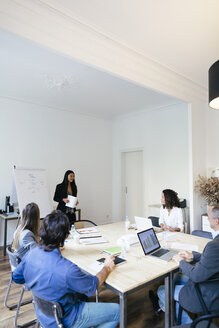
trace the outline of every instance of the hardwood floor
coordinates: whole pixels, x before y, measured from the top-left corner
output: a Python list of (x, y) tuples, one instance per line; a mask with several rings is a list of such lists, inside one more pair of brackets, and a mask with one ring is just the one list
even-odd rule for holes
[[(155, 317), (152, 310), (152, 306), (148, 297), (148, 293), (149, 289), (156, 290), (159, 284), (157, 284), (141, 290), (140, 291), (128, 296), (128, 328), (164, 328), (164, 316), (159, 318)], [(16, 309), (10, 310), (4, 307), (4, 299), (10, 278), (11, 272), (9, 261), (7, 256), (0, 255), (0, 328), (14, 328), (14, 318)], [(33, 304), (29, 304), (21, 307), (20, 314), (18, 320), (18, 324), (23, 324), (21, 323), (27, 322), (36, 318), (34, 309)], [(99, 301), (119, 302), (118, 296), (105, 288), (101, 288), (99, 292)], [(8, 301), (8, 304), (13, 304), (17, 303), (20, 293), (21, 288), (19, 285), (13, 284), (10, 294), (11, 295)], [(30, 298), (30, 293), (25, 291), (25, 295), (24, 299)], [(93, 301), (95, 299), (90, 299)]]

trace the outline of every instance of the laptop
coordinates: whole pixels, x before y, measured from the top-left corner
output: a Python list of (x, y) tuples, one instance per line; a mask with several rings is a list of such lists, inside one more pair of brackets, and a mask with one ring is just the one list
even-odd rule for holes
[(178, 253), (178, 252), (162, 248), (161, 247), (154, 230), (155, 229), (151, 228), (146, 230), (145, 230), (138, 233), (137, 234), (141, 245), (145, 255), (147, 255), (154, 256), (163, 260), (168, 261), (176, 254)]
[(152, 224), (151, 219), (146, 218), (142, 217), (135, 216), (134, 219), (135, 217), (135, 221), (137, 230), (145, 230), (151, 228), (152, 228)]

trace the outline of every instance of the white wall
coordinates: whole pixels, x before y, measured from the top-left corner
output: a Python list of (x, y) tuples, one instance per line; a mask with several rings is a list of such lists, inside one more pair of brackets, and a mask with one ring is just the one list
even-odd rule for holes
[(215, 168), (219, 167), (219, 110), (214, 110), (210, 108), (208, 108), (207, 115), (207, 168)]
[(179, 198), (186, 198), (189, 204), (189, 155), (188, 144), (189, 140), (188, 111), (188, 104), (178, 104), (153, 111), (139, 114), (115, 120), (113, 124), (113, 209), (112, 211), (114, 220), (121, 219), (121, 159), (121, 151), (125, 151), (143, 149), (144, 173), (144, 211), (143, 215), (149, 215), (148, 204), (156, 204), (160, 203), (161, 191), (166, 188), (171, 188), (178, 192)]
[[(76, 181), (78, 188), (79, 206), (82, 210), (82, 218), (95, 218), (96, 223), (103, 223), (109, 220), (112, 215), (111, 210), (112, 206), (111, 202), (112, 182), (112, 150), (111, 146), (112, 138), (111, 122), (86, 116), (75, 115), (69, 112), (56, 110), (11, 100), (0, 98), (0, 120), (1, 124), (0, 135), (1, 162), (0, 179), (0, 208), (4, 208), (5, 195), (10, 195), (12, 179), (12, 169), (14, 164), (21, 167), (34, 168), (47, 168), (49, 189), (50, 195), (52, 200), (54, 194), (55, 186), (63, 180), (64, 173), (68, 169), (74, 170), (76, 175)], [(8, 240), (12, 240), (12, 233), (15, 227), (15, 221), (9, 222)], [(1, 245), (3, 240), (3, 225), (0, 221), (1, 235)]]

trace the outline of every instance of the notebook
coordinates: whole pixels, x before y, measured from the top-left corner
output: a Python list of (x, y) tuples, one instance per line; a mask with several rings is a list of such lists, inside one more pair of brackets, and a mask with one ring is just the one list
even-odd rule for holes
[(152, 228), (152, 224), (151, 219), (135, 216), (134, 219), (135, 217), (135, 221), (137, 230), (145, 230), (151, 228)]
[(162, 248), (161, 247), (154, 230), (155, 229), (151, 228), (146, 230), (145, 230), (138, 233), (137, 234), (141, 245), (145, 255), (147, 255), (154, 256), (163, 260), (168, 261), (178, 252)]
[(121, 247), (119, 246), (113, 246), (115, 247), (111, 247), (104, 250), (105, 253), (112, 255), (116, 255), (121, 253)]

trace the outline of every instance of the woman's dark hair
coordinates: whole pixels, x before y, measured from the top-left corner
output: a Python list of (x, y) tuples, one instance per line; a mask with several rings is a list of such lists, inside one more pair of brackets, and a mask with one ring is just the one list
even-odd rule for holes
[(45, 251), (51, 251), (56, 248), (64, 246), (64, 242), (67, 237), (68, 237), (70, 228), (69, 225), (69, 220), (67, 216), (62, 212), (59, 210), (55, 210), (46, 216), (43, 221), (40, 230), (39, 235), (41, 239), (40, 240), (39, 244), (43, 247)]
[(30, 203), (26, 205), (26, 206), (23, 210), (22, 214), (22, 218), (21, 223), (17, 231), (16, 232), (12, 246), (13, 249), (17, 249), (18, 248), (18, 244), (21, 232), (25, 229), (32, 231), (37, 241), (38, 237), (38, 235), (40, 224), (40, 213), (38, 205), (35, 203)]
[[(67, 170), (65, 173), (64, 178), (62, 183), (64, 186), (64, 187), (66, 190), (67, 192), (68, 182), (68, 178), (69, 174), (73, 173), (75, 178), (75, 174), (72, 170)], [(77, 195), (77, 187), (75, 181), (75, 179), (74, 179), (72, 183), (71, 181), (71, 185), (72, 193), (73, 195)]]
[(168, 209), (172, 209), (174, 207), (181, 207), (180, 204), (179, 197), (178, 199), (178, 194), (174, 191), (170, 189), (166, 189), (164, 190), (163, 191), (164, 196), (165, 200), (165, 204), (164, 207), (166, 207)]

